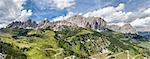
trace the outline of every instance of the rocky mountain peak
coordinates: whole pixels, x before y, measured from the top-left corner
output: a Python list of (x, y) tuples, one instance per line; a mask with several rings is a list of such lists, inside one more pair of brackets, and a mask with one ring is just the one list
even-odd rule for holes
[(121, 27), (121, 31), (125, 32), (126, 33), (132, 33), (136, 32), (135, 28), (130, 24), (126, 24)]
[(122, 28), (127, 29), (132, 29), (133, 28), (131, 24), (124, 24), (122, 27)]
[(76, 15), (71, 17), (70, 17), (64, 20), (52, 22), (44, 21), (38, 24), (38, 28), (44, 28), (42, 27), (53, 26), (51, 27), (57, 28), (64, 25), (67, 26), (76, 26), (86, 28), (91, 28), (97, 30), (102, 30), (106, 28), (106, 26), (107, 22), (105, 21), (103, 21), (105, 20), (100, 17), (84, 17), (80, 15)]
[(86, 27), (91, 28), (97, 30), (101, 30), (105, 28), (107, 23), (105, 22), (107, 21), (103, 21), (105, 20), (100, 17), (84, 17), (80, 15), (75, 15), (77, 16), (73, 16), (67, 19), (67, 21), (77, 25), (80, 27)]

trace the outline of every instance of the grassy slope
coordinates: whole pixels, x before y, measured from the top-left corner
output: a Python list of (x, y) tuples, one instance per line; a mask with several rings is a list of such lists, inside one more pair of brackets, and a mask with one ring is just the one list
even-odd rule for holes
[[(60, 31), (54, 31), (49, 28), (38, 30), (16, 29), (18, 30), (11, 29), (9, 28), (5, 30), (4, 28), (3, 30), (6, 34), (1, 35), (0, 38), (1, 43), (0, 43), (3, 50), (3, 53), (7, 54), (7, 59), (13, 58), (14, 59), (24, 59), (28, 58), (35, 59), (53, 59), (55, 58), (62, 59), (66, 57), (74, 55), (75, 56), (80, 59), (81, 58), (88, 58), (93, 55), (98, 54), (98, 56), (94, 56), (96, 57), (103, 56), (103, 54), (99, 54), (100, 48), (105, 48), (105, 50), (111, 51), (106, 53), (107, 54), (112, 53), (110, 54), (115, 55), (119, 53), (124, 52), (127, 50), (128, 50), (130, 55), (133, 56), (135, 56), (139, 54), (143, 55), (139, 57), (143, 57), (144, 54), (145, 56), (144, 50), (145, 52), (144, 48), (139, 47), (128, 38), (125, 37), (124, 34), (115, 32), (102, 32), (100, 33), (90, 29), (81, 28), (67, 27), (64, 26)], [(126, 53), (123, 53), (115, 57), (118, 58), (122, 57), (122, 55), (126, 55)], [(106, 56), (106, 54), (104, 58), (109, 56), (110, 55)], [(126, 58), (125, 56), (124, 58)], [(7, 32), (8, 31), (10, 32)]]

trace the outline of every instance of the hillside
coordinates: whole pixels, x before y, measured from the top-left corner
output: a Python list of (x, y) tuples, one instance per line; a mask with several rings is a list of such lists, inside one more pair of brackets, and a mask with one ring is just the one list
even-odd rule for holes
[(1, 29), (2, 35), (0, 35), (0, 45), (2, 52), (2, 53), (5, 57), (5, 59), (56, 59), (73, 58), (82, 59), (95, 58), (100, 59), (108, 58), (113, 58), (117, 59), (124, 58), (126, 59), (129, 58), (143, 59), (145, 57), (150, 55), (146, 52), (149, 51), (148, 48), (143, 46), (142, 43), (138, 43), (141, 42), (145, 42), (139, 40), (138, 42), (134, 42), (131, 37), (128, 36), (128, 37), (124, 34), (122, 33), (110, 31), (104, 32), (98, 32), (94, 30), (89, 28), (85, 28), (68, 26), (63, 26), (59, 27), (59, 31), (54, 31), (52, 27), (50, 26), (45, 28), (34, 30), (36, 29), (31, 29), (13, 28), (5, 28)]

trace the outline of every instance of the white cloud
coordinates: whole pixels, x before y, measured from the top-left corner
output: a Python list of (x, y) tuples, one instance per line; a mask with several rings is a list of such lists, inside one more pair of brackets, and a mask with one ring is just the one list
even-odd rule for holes
[(145, 17), (147, 18), (140, 18), (139, 20), (139, 18), (135, 20), (132, 22), (131, 23), (132, 26), (142, 26), (147, 27), (145, 26), (150, 26), (150, 17)]
[(30, 10), (26, 11), (28, 10), (22, 10), (21, 14), (20, 15), (16, 20), (19, 21), (23, 21), (28, 19), (28, 16), (29, 18), (32, 14), (32, 11)]
[(121, 4), (123, 3), (119, 4), (119, 6), (115, 8), (117, 9), (115, 10), (120, 10), (118, 11), (124, 10), (125, 6), (125, 4)]
[(18, 20), (21, 21), (27, 20), (28, 17), (32, 15), (32, 14), (31, 10), (27, 11), (28, 10), (23, 10), (23, 6), (22, 6), (25, 2), (27, 0), (0, 0), (0, 24), (1, 26), (0, 27), (3, 27), (10, 23), (10, 22)]
[(6, 24), (0, 24), (0, 28), (6, 27), (8, 25)]
[(100, 17), (104, 18), (107, 22), (123, 22), (127, 20), (125, 19), (128, 19), (132, 14), (132, 12), (124, 12), (125, 6), (125, 5), (121, 3), (122, 4), (120, 4), (116, 7), (111, 6), (100, 9), (99, 9), (95, 11), (89, 12), (84, 15), (85, 17), (92, 16)]
[(146, 31), (150, 31), (150, 17), (146, 17), (144, 18), (139, 18), (130, 23), (131, 25), (135, 27), (137, 31), (144, 31), (142, 32)]
[(146, 9), (145, 9), (143, 13), (143, 14), (148, 15), (150, 15), (150, 8)]
[(131, 24), (134, 26), (144, 26), (145, 27), (150, 26), (150, 8), (145, 8), (147, 9), (143, 9), (137, 12), (134, 12), (133, 18), (132, 16), (133, 21), (131, 21)]
[(73, 0), (55, 0), (54, 3), (56, 4), (57, 8), (63, 9), (66, 8), (73, 6), (75, 3), (75, 1)]
[(61, 9), (68, 8), (72, 7), (75, 3), (75, 0), (33, 0), (33, 1), (36, 5), (38, 7), (42, 9), (47, 9), (47, 8), (51, 9), (52, 8), (56, 8)]
[(74, 15), (73, 12), (67, 12), (69, 13), (65, 16), (60, 16), (52, 19), (52, 23), (54, 21), (56, 21), (64, 20)]

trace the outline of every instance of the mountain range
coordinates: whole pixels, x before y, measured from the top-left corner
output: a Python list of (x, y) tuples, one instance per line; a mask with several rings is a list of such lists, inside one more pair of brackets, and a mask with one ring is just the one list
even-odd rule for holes
[(148, 59), (150, 56), (150, 51), (148, 46), (150, 45), (149, 40), (143, 36), (140, 36), (140, 35), (136, 33), (136, 31), (130, 24), (126, 24), (122, 26), (112, 25), (108, 25), (108, 24), (103, 18), (99, 17), (85, 17), (78, 15), (77, 15), (67, 18), (68, 19), (52, 22), (51, 22), (47, 19), (40, 21), (42, 22), (37, 23), (34, 21), (28, 20), (24, 22), (17, 21), (10, 24), (5, 28), (1, 28), (0, 31), (1, 32), (0, 37), (0, 52), (5, 56), (2, 58), (9, 59), (74, 59), (101, 59), (142, 59), (146, 58)]
[(108, 24), (103, 18), (99, 17), (84, 17), (80, 15), (77, 15), (70, 17), (64, 20), (57, 21), (53, 22), (51, 22), (47, 19), (43, 20), (39, 23), (36, 23), (34, 20), (33, 22), (30, 20), (25, 21), (27, 22), (21, 22), (19, 21), (13, 22), (6, 27), (16, 28), (14, 27), (23, 28), (32, 28), (37, 29), (49, 26), (51, 26), (55, 28), (57, 30), (56, 28), (63, 25), (68, 26), (76, 26), (86, 28), (90, 28), (95, 30), (102, 31), (109, 29), (117, 32), (128, 33), (136, 33), (136, 30), (129, 24), (125, 24), (121, 27), (117, 25), (108, 25)]

